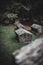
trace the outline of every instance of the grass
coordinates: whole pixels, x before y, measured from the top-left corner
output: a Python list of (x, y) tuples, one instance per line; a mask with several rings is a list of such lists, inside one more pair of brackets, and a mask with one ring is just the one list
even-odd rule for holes
[[(7, 65), (11, 65), (11, 61), (12, 59), (11, 59), (11, 55), (13, 51), (17, 50), (17, 49), (21, 48), (24, 44), (18, 43), (17, 40), (15, 39), (15, 30), (14, 30), (14, 26), (0, 26), (0, 32), (1, 34), (0, 34), (1, 40), (0, 40), (1, 42), (0, 42), (1, 50), (0, 51), (1, 53), (0, 54), (2, 55), (0, 56), (1, 64), (3, 62), (3, 65), (5, 64), (7, 64)], [(5, 61), (3, 62), (3, 61)], [(5, 60), (4, 60), (5, 59)], [(5, 63), (4, 62), (5, 62)]]
[(2, 34), (2, 40), (4, 44), (7, 48), (8, 50), (9, 48), (9, 52), (12, 52), (13, 49), (13, 51), (21, 47), (23, 44), (18, 43), (16, 39), (15, 38), (15, 34), (14, 27), (12, 26), (5, 26), (7, 27), (3, 26), (2, 29), (1, 29), (3, 33)]
[[(3, 62), (3, 65), (7, 64), (6, 65), (13, 65), (11, 61), (12, 59), (11, 59), (11, 55), (13, 51), (14, 51), (22, 47), (24, 44), (18, 43), (17, 40), (15, 38), (16, 35), (15, 34), (14, 26), (0, 26), (0, 33), (2, 34), (0, 36), (1, 37), (1, 43), (0, 42), (1, 50), (0, 51), (1, 52), (0, 54), (1, 54), (0, 60), (1, 60), (1, 62)], [(33, 40), (36, 38), (36, 36), (31, 37), (33, 38)], [(5, 60), (4, 60), (5, 59)], [(3, 61), (4, 61), (4, 62)]]

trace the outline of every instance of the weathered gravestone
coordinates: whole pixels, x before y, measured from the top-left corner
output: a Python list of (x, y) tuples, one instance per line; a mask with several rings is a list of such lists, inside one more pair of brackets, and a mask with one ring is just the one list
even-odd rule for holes
[(18, 38), (19, 42), (24, 43), (30, 43), (32, 39), (32, 35), (34, 35), (32, 33), (22, 28), (20, 28), (15, 31), (16, 33), (16, 37)]
[(32, 27), (34, 32), (39, 35), (42, 34), (42, 26), (37, 24), (34, 24), (30, 27)]

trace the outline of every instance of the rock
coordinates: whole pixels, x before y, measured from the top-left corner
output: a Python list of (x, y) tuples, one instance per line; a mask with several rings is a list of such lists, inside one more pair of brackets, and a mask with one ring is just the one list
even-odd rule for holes
[(20, 51), (17, 51), (13, 52), (13, 56), (15, 57), (15, 62), (20, 65), (43, 65), (42, 63), (43, 61), (43, 38), (39, 38), (37, 39), (34, 41), (33, 41), (29, 44), (25, 46), (20, 49), (18, 50)]

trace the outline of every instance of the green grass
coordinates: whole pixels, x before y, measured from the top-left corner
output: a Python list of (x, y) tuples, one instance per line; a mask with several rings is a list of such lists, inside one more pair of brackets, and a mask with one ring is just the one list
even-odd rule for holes
[[(1, 36), (0, 34), (1, 40), (1, 44), (0, 42), (1, 50), (1, 57), (0, 57), (3, 61), (5, 59), (4, 63), (5, 61), (7, 65), (10, 65), (11, 63), (11, 59), (12, 61), (11, 56), (12, 52), (22, 47), (24, 44), (18, 43), (16, 39), (15, 38), (16, 35), (15, 34), (14, 26), (0, 26), (0, 30)], [(3, 56), (3, 54), (4, 54), (4, 55)]]
[(17, 42), (17, 40), (15, 38), (15, 33), (14, 26), (4, 26), (1, 28), (2, 32), (2, 41), (7, 48), (8, 50), (9, 48), (9, 52), (11, 52), (21, 47), (23, 44)]
[[(0, 33), (1, 33), (1, 43), (0, 43), (0, 46), (1, 46), (1, 59), (4, 60), (4, 62), (6, 62), (7, 65), (11, 65), (12, 63), (11, 62), (12, 59), (11, 59), (11, 55), (13, 51), (14, 51), (20, 48), (24, 45), (23, 43), (18, 43), (17, 40), (15, 38), (16, 35), (15, 34), (14, 26), (0, 26)], [(33, 40), (37, 37), (35, 36), (32, 37)], [(5, 60), (4, 59), (5, 59)]]

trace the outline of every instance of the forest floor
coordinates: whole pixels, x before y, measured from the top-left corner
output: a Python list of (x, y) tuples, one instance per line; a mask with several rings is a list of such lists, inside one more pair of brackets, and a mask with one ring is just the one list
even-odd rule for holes
[[(1, 63), (3, 60), (7, 63), (7, 65), (11, 65), (11, 56), (12, 52), (20, 48), (26, 44), (20, 43), (19, 44), (15, 38), (16, 37), (15, 32), (14, 26), (10, 26), (12, 25), (8, 26), (0, 26), (1, 39), (1, 44), (0, 42), (1, 48), (1, 61), (2, 59)], [(33, 36), (32, 39), (34, 40), (36, 37), (37, 36)], [(4, 59), (5, 59), (6, 60), (4, 60)], [(3, 63), (3, 65), (4, 65), (4, 64)]]

